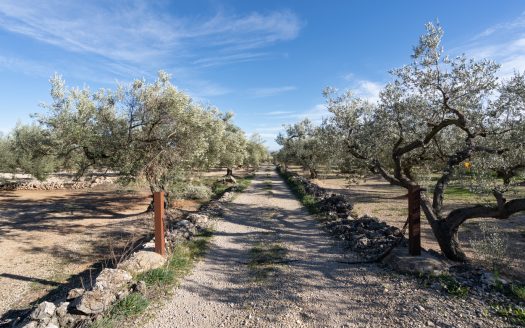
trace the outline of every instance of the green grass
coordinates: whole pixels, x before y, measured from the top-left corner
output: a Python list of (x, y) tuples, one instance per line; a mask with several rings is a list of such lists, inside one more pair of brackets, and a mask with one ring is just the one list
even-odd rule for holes
[(256, 281), (261, 282), (267, 280), (269, 276), (276, 272), (277, 268), (277, 265), (282, 264), (288, 250), (281, 245), (276, 243), (270, 244), (263, 244), (258, 244), (250, 250), (250, 261), (248, 265)]
[(112, 316), (118, 316), (116, 317), (122, 316), (126, 317), (135, 316), (145, 311), (149, 304), (149, 300), (145, 298), (142, 294), (134, 292), (129, 295), (115, 304), (112, 308), (111, 313)]
[(468, 294), (469, 290), (469, 287), (461, 285), (460, 283), (451, 276), (450, 275), (442, 274), (437, 277), (442, 287), (451, 295), (456, 296), (461, 298), (465, 298)]
[(445, 189), (445, 196), (452, 196), (465, 198), (463, 197), (470, 197), (475, 196), (477, 195), (467, 189), (462, 187), (452, 186), (450, 186)]
[(177, 245), (173, 250), (166, 265), (160, 268), (154, 269), (137, 275), (134, 279), (138, 281), (142, 280), (146, 282), (147, 289), (144, 295), (137, 293), (133, 293), (128, 296), (114, 305), (106, 315), (91, 324), (89, 328), (104, 328), (123, 327), (126, 319), (137, 315), (145, 311), (149, 303), (156, 301), (165, 296), (170, 294), (174, 287), (179, 283), (182, 278), (190, 272), (196, 260), (204, 256), (210, 239), (212, 234), (212, 230), (206, 230), (198, 235), (192, 240)]
[(510, 290), (513, 296), (518, 300), (522, 302), (525, 302), (525, 285), (511, 285)]
[(92, 323), (89, 327), (92, 328), (112, 328), (121, 327), (120, 323), (126, 318), (135, 317), (139, 315), (144, 312), (147, 308), (150, 302), (146, 297), (139, 293), (134, 292), (127, 296), (123, 299), (116, 303), (111, 309), (108, 314)]
[[(226, 189), (233, 187), (233, 191), (239, 192), (243, 192), (251, 183), (251, 182), (254, 177), (253, 175), (248, 175), (240, 179), (239, 177), (237, 180), (237, 185), (233, 185), (214, 180), (210, 185), (211, 188), (213, 193), (214, 198), (218, 198), (228, 190)], [(207, 182), (210, 183), (210, 181)]]
[(314, 196), (307, 194), (305, 190), (303, 185), (297, 182), (292, 179), (294, 175), (293, 173), (283, 171), (278, 169), (277, 172), (282, 177), (289, 187), (292, 192), (308, 210), (312, 214), (316, 214), (320, 212), (317, 205), (317, 201)]
[(265, 190), (271, 190), (272, 188), (272, 181), (268, 180), (266, 180), (262, 182), (262, 188)]
[(507, 305), (493, 305), (492, 308), (496, 314), (502, 317), (506, 317), (512, 323), (518, 325), (525, 326), (525, 308), (517, 306)]

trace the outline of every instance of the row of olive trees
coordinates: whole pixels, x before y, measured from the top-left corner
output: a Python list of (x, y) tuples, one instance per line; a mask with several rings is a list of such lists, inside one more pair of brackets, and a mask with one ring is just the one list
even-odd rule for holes
[[(291, 127), (277, 141), (283, 146), (276, 158), (287, 158), (297, 162), (304, 158), (323, 159), (326, 152), (334, 152), (347, 171), (366, 170), (380, 175), (389, 183), (409, 189), (421, 186), (423, 178), (428, 179), (431, 174), (434, 184), (428, 195), (423, 193), (422, 208), (444, 254), (451, 259), (461, 261), (467, 259), (458, 242), (458, 228), (467, 220), (475, 218), (488, 218), (505, 219), (516, 213), (525, 211), (525, 198), (507, 199), (506, 193), (525, 170), (525, 75), (516, 73), (511, 78), (498, 79), (498, 65), (491, 61), (469, 59), (464, 56), (450, 58), (444, 54), (441, 44), (443, 32), (440, 26), (428, 23), (426, 34), (422, 35), (414, 50), (412, 63), (392, 71), (393, 81), (385, 86), (376, 104), (353, 96), (351, 92), (340, 94), (330, 88), (324, 91), (330, 116), (318, 129), (331, 132), (330, 142), (309, 140), (308, 145), (319, 144), (305, 153), (303, 144), (298, 146), (296, 128), (304, 123)], [(461, 207), (448, 212), (444, 211), (445, 191), (450, 181), (465, 165), (471, 169), (473, 186), (476, 190), (490, 192), (494, 198), (494, 203)]]
[(274, 160), (283, 164), (286, 169), (289, 164), (294, 164), (299, 165), (304, 169), (308, 171), (312, 179), (317, 178), (321, 167), (330, 167), (334, 165), (341, 168), (343, 163), (334, 149), (339, 146), (331, 127), (326, 124), (319, 126), (315, 126), (309, 119), (305, 119), (295, 124), (287, 126), (284, 133), (279, 133), (276, 139), (277, 144), (281, 146), (280, 150), (274, 154)]
[(7, 136), (0, 139), (0, 170), (6, 172), (23, 171), (43, 180), (47, 174), (59, 170), (73, 170), (80, 176), (90, 171), (112, 171), (128, 182), (142, 178), (147, 181), (152, 191), (169, 190), (171, 184), (188, 172), (216, 167), (226, 167), (229, 175), (233, 174), (233, 168), (242, 165), (256, 167), (268, 157), (266, 149), (257, 135), (248, 140), (243, 131), (233, 124), (231, 112), (224, 114), (213, 108), (208, 108), (194, 102), (190, 97), (173, 86), (166, 73), (160, 72), (157, 80), (152, 84), (139, 79), (128, 85), (121, 85), (115, 90), (101, 90), (94, 92), (87, 88), (67, 88), (61, 77), (57, 75), (51, 78), (52, 103), (44, 105), (45, 112), (35, 115), (36, 123), (29, 126), (19, 125)]

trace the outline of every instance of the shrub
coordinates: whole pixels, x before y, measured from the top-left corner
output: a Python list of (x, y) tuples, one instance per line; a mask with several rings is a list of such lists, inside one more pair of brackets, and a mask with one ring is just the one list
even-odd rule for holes
[(189, 199), (208, 199), (210, 198), (212, 194), (212, 190), (208, 187), (203, 185), (188, 185), (184, 190), (183, 197)]
[(504, 236), (496, 225), (487, 223), (480, 223), (479, 227), (481, 233), (479, 237), (470, 240), (470, 244), (477, 256), (484, 262), (491, 267), (494, 272), (499, 272), (504, 268), (509, 265), (510, 260), (507, 255), (508, 245), (508, 239), (504, 237)]

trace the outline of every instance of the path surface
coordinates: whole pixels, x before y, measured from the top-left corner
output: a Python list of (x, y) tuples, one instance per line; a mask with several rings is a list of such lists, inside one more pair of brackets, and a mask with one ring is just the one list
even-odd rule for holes
[[(431, 326), (454, 327), (488, 327), (505, 326), (500, 322), (489, 321), (480, 314), (486, 306), (476, 299), (462, 300), (442, 295), (431, 289), (419, 289), (419, 284), (410, 278), (393, 274), (373, 264), (360, 266), (344, 264), (344, 252), (335, 240), (322, 231), (317, 223), (293, 196), (279, 177), (268, 169), (258, 174), (250, 187), (227, 205), (225, 217), (218, 222), (215, 235), (205, 259), (199, 263), (166, 304), (154, 314), (154, 319), (147, 324), (148, 328), (167, 327), (398, 327), (422, 327)], [(276, 273), (264, 279), (257, 279), (251, 266), (247, 265), (251, 258), (250, 252), (255, 246), (279, 244), (288, 251), (282, 264), (277, 265)], [(267, 187), (271, 180), (271, 190)]]

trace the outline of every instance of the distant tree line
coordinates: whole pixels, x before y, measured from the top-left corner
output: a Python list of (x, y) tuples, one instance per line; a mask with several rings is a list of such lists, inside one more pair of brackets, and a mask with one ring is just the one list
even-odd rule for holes
[(169, 190), (170, 185), (196, 170), (206, 170), (212, 167), (225, 167), (230, 176), (235, 168), (241, 166), (257, 167), (270, 155), (257, 134), (247, 139), (244, 132), (232, 122), (233, 113), (222, 113), (216, 108), (195, 103), (189, 96), (172, 85), (167, 73), (160, 71), (156, 81), (148, 83), (144, 80), (136, 80), (128, 85), (120, 85), (114, 90), (104, 90), (92, 91), (88, 88), (69, 88), (58, 74), (50, 78), (52, 103), (43, 105), (44, 112), (34, 115), (34, 123), (30, 125), (19, 125), (6, 136), (0, 136), (0, 172), (21, 172), (28, 173), (39, 179), (45, 179), (48, 174), (61, 170), (74, 171), (79, 177), (91, 172), (115, 172), (124, 183), (144, 179), (152, 191)]

